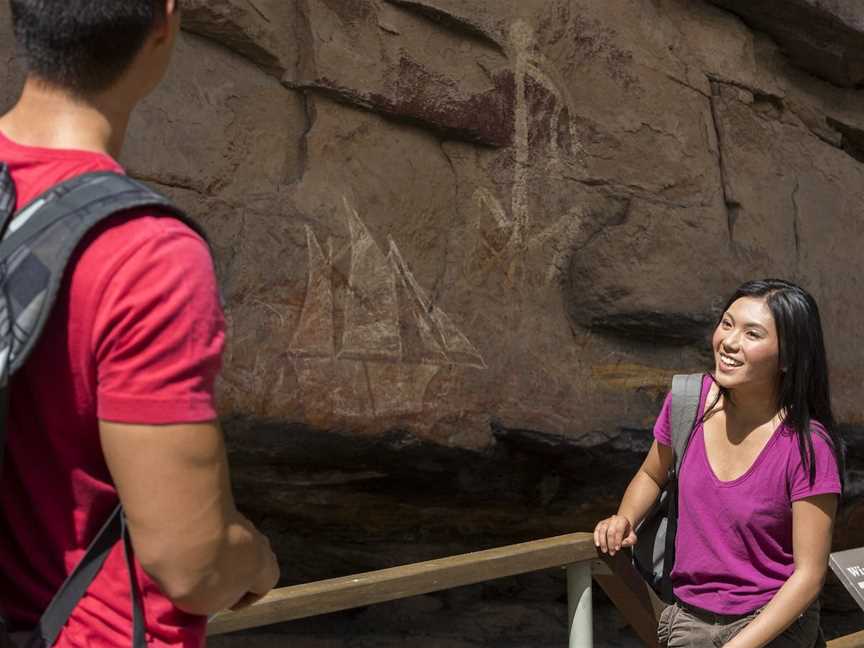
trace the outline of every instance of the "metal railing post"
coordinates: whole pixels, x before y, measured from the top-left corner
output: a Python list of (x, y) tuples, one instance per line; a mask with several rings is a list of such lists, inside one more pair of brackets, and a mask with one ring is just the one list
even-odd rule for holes
[(586, 561), (567, 566), (568, 604), (569, 632), (569, 648), (593, 648), (592, 595), (591, 589), (592, 583), (591, 563)]

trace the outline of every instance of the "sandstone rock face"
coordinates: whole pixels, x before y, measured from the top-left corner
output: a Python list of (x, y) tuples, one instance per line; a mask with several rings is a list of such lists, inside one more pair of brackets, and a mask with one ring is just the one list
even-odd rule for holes
[[(450, 15), (439, 9), (434, 13), (417, 3), (396, 2), (378, 7), (367, 0), (355, 2), (302, 2), (309, 27), (309, 47), (302, 52), (297, 70), (286, 73), (285, 82), (298, 90), (308, 89), (343, 102), (380, 113), (392, 118), (420, 124), (450, 139), (465, 139), (494, 146), (505, 146), (512, 140), (513, 76), (500, 45), (473, 22), (453, 17), (450, 24), (456, 26), (455, 31), (438, 27), (434, 17)], [(465, 66), (466, 58), (474, 64)]]
[(710, 0), (716, 4), (738, 14), (749, 24), (772, 35), (797, 64), (817, 75), (839, 85), (846, 86), (860, 86), (864, 80), (864, 15), (857, 3), (839, 0)]
[[(864, 358), (860, 350), (864, 175), (864, 111), (861, 61), (864, 8), (832, 0), (738, 2), (731, 0), (187, 0), (184, 32), (169, 79), (135, 114), (123, 160), (132, 174), (171, 194), (209, 229), (224, 290), (230, 333), (220, 394), (240, 504), (270, 532), (284, 563), (286, 583), (308, 581), (592, 527), (598, 517), (612, 511), (650, 442), (650, 428), (672, 374), (709, 366), (708, 334), (726, 296), (744, 279), (772, 275), (800, 281), (818, 297), (828, 338), (836, 411), (851, 442), (849, 508), (838, 526), (838, 547), (862, 544), (860, 438), (864, 417), (858, 386)], [(564, 618), (554, 601), (565, 591), (559, 574), (510, 581), (368, 611), (280, 628), (258, 638), (262, 645), (291, 639), (302, 646), (383, 645), (547, 645), (561, 641)], [(8, 107), (20, 82), (10, 37), (0, 36), (4, 78), (0, 102)], [(627, 645), (626, 633), (607, 619), (599, 645)]]
[(22, 70), (16, 55), (14, 40), (10, 25), (11, 17), (8, 3), (1, 3), (0, 8), (0, 23), (2, 23), (2, 31), (0, 31), (0, 63), (2, 67), (0, 73), (0, 105), (4, 110), (13, 104), (18, 95), (23, 79)]
[(241, 2), (230, 0), (188, 0), (183, 3), (183, 22), (185, 30), (213, 40), (255, 63), (278, 79), (288, 70), (296, 66), (299, 53), (298, 39), (291, 32), (298, 28), (301, 18), (295, 3), (278, 0), (260, 0)]

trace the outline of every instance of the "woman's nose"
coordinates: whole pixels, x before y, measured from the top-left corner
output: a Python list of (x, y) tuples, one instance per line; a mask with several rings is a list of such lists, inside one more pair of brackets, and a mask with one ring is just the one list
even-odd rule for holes
[(733, 332), (728, 335), (724, 337), (721, 343), (724, 350), (733, 351), (737, 350), (739, 347), (739, 337), (737, 332)]

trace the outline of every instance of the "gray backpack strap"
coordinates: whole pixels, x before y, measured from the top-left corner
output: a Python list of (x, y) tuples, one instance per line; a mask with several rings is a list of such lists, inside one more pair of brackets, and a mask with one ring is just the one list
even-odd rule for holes
[(697, 420), (704, 374), (675, 375), (672, 382), (670, 420), (671, 438), (675, 460), (667, 482), (664, 486), (657, 501), (637, 529), (638, 541), (633, 551), (633, 562), (637, 570), (667, 604), (675, 601), (671, 576), (675, 558), (678, 512), (678, 478), (681, 464)]
[(8, 167), (5, 163), (0, 163), (0, 221), (2, 221), (2, 225), (0, 225), (0, 230), (4, 230), (8, 222), (12, 217), (17, 200), (17, 192), (14, 183), (12, 182)]
[(101, 172), (86, 174), (57, 185), (22, 209), (7, 226), (0, 247), (0, 281), (5, 299), (0, 302), (0, 376), (5, 376), (7, 362), (10, 375), (23, 365), (37, 341), (46, 323), (63, 280), (68, 262), (82, 240), (93, 227), (109, 217), (136, 209), (149, 209), (174, 216), (187, 224), (203, 236), (203, 232), (165, 197), (131, 178), (116, 173)]
[(704, 374), (682, 374), (673, 376), (670, 419), (672, 444), (675, 458), (675, 475), (679, 474), (682, 460), (690, 439), (699, 411), (702, 385)]
[(120, 539), (122, 534), (123, 517), (122, 508), (118, 506), (87, 549), (85, 555), (55, 595), (48, 607), (44, 612), (31, 638), (27, 644), (27, 648), (40, 648), (44, 646), (53, 646), (74, 609), (100, 570), (111, 550)]

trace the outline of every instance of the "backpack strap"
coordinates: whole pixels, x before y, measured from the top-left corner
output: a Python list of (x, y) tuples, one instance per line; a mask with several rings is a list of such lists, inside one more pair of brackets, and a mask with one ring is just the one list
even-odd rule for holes
[(17, 202), (17, 193), (16, 188), (9, 172), (8, 167), (5, 163), (0, 162), (0, 232), (5, 231), (6, 226), (13, 215), (15, 206)]
[(701, 397), (701, 391), (704, 374), (690, 374), (688, 375), (674, 375), (672, 383), (670, 421), (672, 445), (675, 459), (666, 488), (667, 500), (667, 511), (663, 555), (662, 575), (660, 581), (660, 593), (663, 600), (668, 602), (675, 601), (671, 575), (675, 561), (678, 512), (678, 479), (682, 462), (696, 423)]
[(132, 648), (147, 648), (146, 629), (146, 624), (143, 611), (142, 598), (139, 587), (134, 559), (133, 547), (126, 520), (123, 515), (121, 531), (125, 559), (130, 578), (130, 591), (133, 625)]
[(673, 376), (670, 419), (672, 444), (675, 458), (674, 474), (678, 476), (683, 458), (695, 425), (700, 403), (702, 385), (704, 374), (682, 374)]
[(7, 225), (0, 246), (0, 281), (3, 285), (5, 299), (0, 300), (0, 356), (0, 376), (5, 376), (7, 362), (9, 375), (21, 368), (35, 345), (46, 323), (63, 280), (68, 262), (82, 240), (93, 227), (110, 217), (137, 209), (151, 209), (178, 218), (204, 237), (204, 232), (167, 198), (127, 176), (109, 172), (87, 173), (55, 186), (23, 208)]
[(65, 581), (44, 612), (32, 637), (28, 642), (27, 647), (53, 646), (71, 614), (100, 570), (111, 550), (121, 538), (123, 522), (122, 508), (118, 505), (86, 551), (85, 555)]
[[(17, 191), (7, 165), (0, 161), (0, 239), (5, 231), (14, 214), (14, 210), (17, 202)], [(6, 422), (8, 418), (9, 405), (8, 382), (9, 366), (7, 352), (0, 352), (0, 467), (2, 467), (5, 455), (6, 437)], [(0, 339), (4, 336), (11, 337), (10, 320), (3, 315), (8, 311), (1, 304), (8, 301), (8, 297), (4, 298), (6, 291), (5, 284), (0, 294)], [(0, 278), (5, 274), (4, 264), (0, 263)]]

